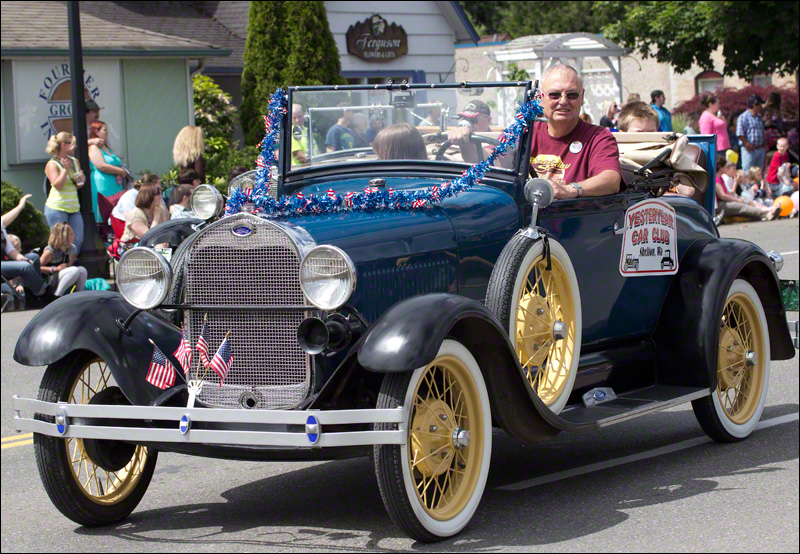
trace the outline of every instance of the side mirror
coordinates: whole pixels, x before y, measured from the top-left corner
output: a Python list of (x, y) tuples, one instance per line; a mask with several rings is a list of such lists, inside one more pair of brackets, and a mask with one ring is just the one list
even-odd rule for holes
[(550, 205), (554, 198), (554, 190), (550, 182), (541, 178), (533, 178), (528, 181), (524, 188), (524, 195), (528, 202), (532, 205), (538, 206), (539, 209), (544, 208)]

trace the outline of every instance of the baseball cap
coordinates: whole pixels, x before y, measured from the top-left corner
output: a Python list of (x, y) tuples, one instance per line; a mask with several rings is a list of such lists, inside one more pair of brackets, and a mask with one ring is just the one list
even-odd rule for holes
[(488, 116), (491, 116), (491, 110), (487, 104), (479, 100), (473, 100), (468, 103), (464, 106), (464, 111), (458, 113), (459, 116), (467, 118), (477, 117), (481, 113)]
[(86, 111), (104, 109), (98, 105), (94, 100), (90, 99), (89, 99), (85, 101), (85, 107)]
[(751, 108), (758, 104), (764, 104), (765, 102), (761, 97), (755, 94), (754, 94), (749, 97), (748, 102), (748, 107)]

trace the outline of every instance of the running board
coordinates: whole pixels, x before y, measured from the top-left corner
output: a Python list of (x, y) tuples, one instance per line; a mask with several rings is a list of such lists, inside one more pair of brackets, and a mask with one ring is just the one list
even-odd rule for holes
[(595, 429), (605, 427), (644, 415), (660, 411), (710, 395), (710, 389), (706, 388), (657, 385), (617, 395), (617, 399), (589, 407), (578, 405), (565, 408), (558, 416), (571, 423), (583, 426), (594, 424)]

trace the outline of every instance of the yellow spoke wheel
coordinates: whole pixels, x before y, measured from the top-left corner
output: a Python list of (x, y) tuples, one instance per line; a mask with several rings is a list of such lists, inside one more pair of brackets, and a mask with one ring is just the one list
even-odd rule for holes
[[(448, 339), (443, 342), (435, 359), (429, 364), (413, 372), (385, 375), (379, 396), (378, 408), (404, 407), (409, 412), (406, 425), (407, 441), (404, 446), (390, 445), (374, 447), (376, 474), (384, 503), (393, 521), (413, 538), (425, 542), (433, 542), (456, 534), (467, 524), (477, 509), (487, 480), (491, 453), (491, 417), (487, 390), (479, 366), (469, 350), (459, 342)], [(398, 424), (376, 424), (376, 429), (398, 429)]]
[[(45, 488), (54, 504), (65, 516), (82, 525), (95, 526), (111, 524), (124, 519), (138, 505), (146, 490), (152, 477), (157, 459), (157, 453), (142, 446), (135, 446), (111, 440), (86, 440), (78, 438), (60, 438), (36, 434), (34, 438), (37, 466)], [(39, 399), (50, 402), (67, 402), (71, 404), (108, 403), (126, 402), (105, 361), (91, 352), (72, 352), (61, 360), (48, 366), (40, 386)], [(36, 414), (36, 419), (53, 423), (53, 417)]]
[[(116, 471), (107, 470), (96, 463), (87, 453), (83, 439), (68, 438), (64, 442), (71, 463), (70, 468), (73, 477), (83, 493), (91, 500), (99, 504), (116, 504), (123, 500), (136, 488), (147, 461), (147, 449), (140, 446), (135, 447), (134, 453), (129, 462), (122, 468)], [(75, 381), (69, 395), (69, 404), (88, 404), (94, 396), (108, 388), (113, 379), (106, 363), (98, 357), (86, 366)]]
[(693, 402), (695, 413), (705, 432), (714, 439), (723, 442), (734, 442), (747, 437), (760, 419), (767, 393), (770, 362), (769, 338), (766, 317), (757, 292), (747, 281), (737, 279), (732, 285), (725, 302), (719, 322), (718, 354), (716, 372), (716, 386), (709, 397)]
[(528, 384), (547, 407), (555, 413), (559, 413), (567, 403), (577, 374), (582, 334), (580, 297), (576, 274), (566, 251), (555, 239), (549, 239), (550, 265), (548, 270), (548, 257), (542, 240), (516, 235), (505, 247), (494, 267), (487, 292), (486, 304), (505, 327)]
[[(473, 424), (481, 410), (477, 388), (466, 367), (460, 360), (452, 356), (441, 356), (427, 367), (415, 390), (411, 410), (411, 425), (407, 450), (417, 499), (430, 516), (441, 521), (449, 520), (464, 509), (477, 483), (481, 467), (481, 445), (485, 431), (480, 420)], [(470, 443), (463, 447), (459, 444), (459, 440)]]
[[(551, 256), (551, 270), (546, 269), (547, 262), (544, 257), (534, 260), (527, 268), (516, 302), (516, 315), (513, 332), (515, 349), (529, 383), (537, 394), (546, 405), (551, 406), (561, 397), (570, 381), (571, 362), (575, 354), (575, 308), (566, 269), (559, 259)], [(559, 323), (564, 325), (563, 336), (553, 331)]]

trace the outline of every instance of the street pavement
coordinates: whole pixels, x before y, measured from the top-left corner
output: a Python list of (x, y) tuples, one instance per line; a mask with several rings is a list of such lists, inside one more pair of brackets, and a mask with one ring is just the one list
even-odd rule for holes
[[(550, 552), (665, 551), (725, 551), (796, 552), (800, 551), (798, 497), (798, 359), (772, 363), (768, 399), (759, 427), (748, 440), (729, 446), (708, 441), (687, 405), (586, 434), (563, 433), (548, 443), (528, 446), (496, 430), (489, 479), (478, 513), (460, 535), (432, 546), (413, 542), (393, 526), (383, 507), (369, 458), (319, 463), (271, 463), (216, 460), (161, 453), (151, 485), (139, 506), (124, 522), (104, 528), (82, 528), (61, 515), (51, 504), (41, 484), (29, 440), (13, 438), (11, 395), (35, 397), (43, 368), (21, 366), (11, 359), (16, 338), (35, 312), (2, 313), (2, 376), (0, 424), (2, 431), (2, 552), (119, 551), (141, 552), (270, 551), (282, 552), (399, 551), (546, 551)], [(781, 278), (799, 278), (798, 219), (722, 226), (721, 236), (747, 239), (767, 250), (783, 251), (786, 261)]]

